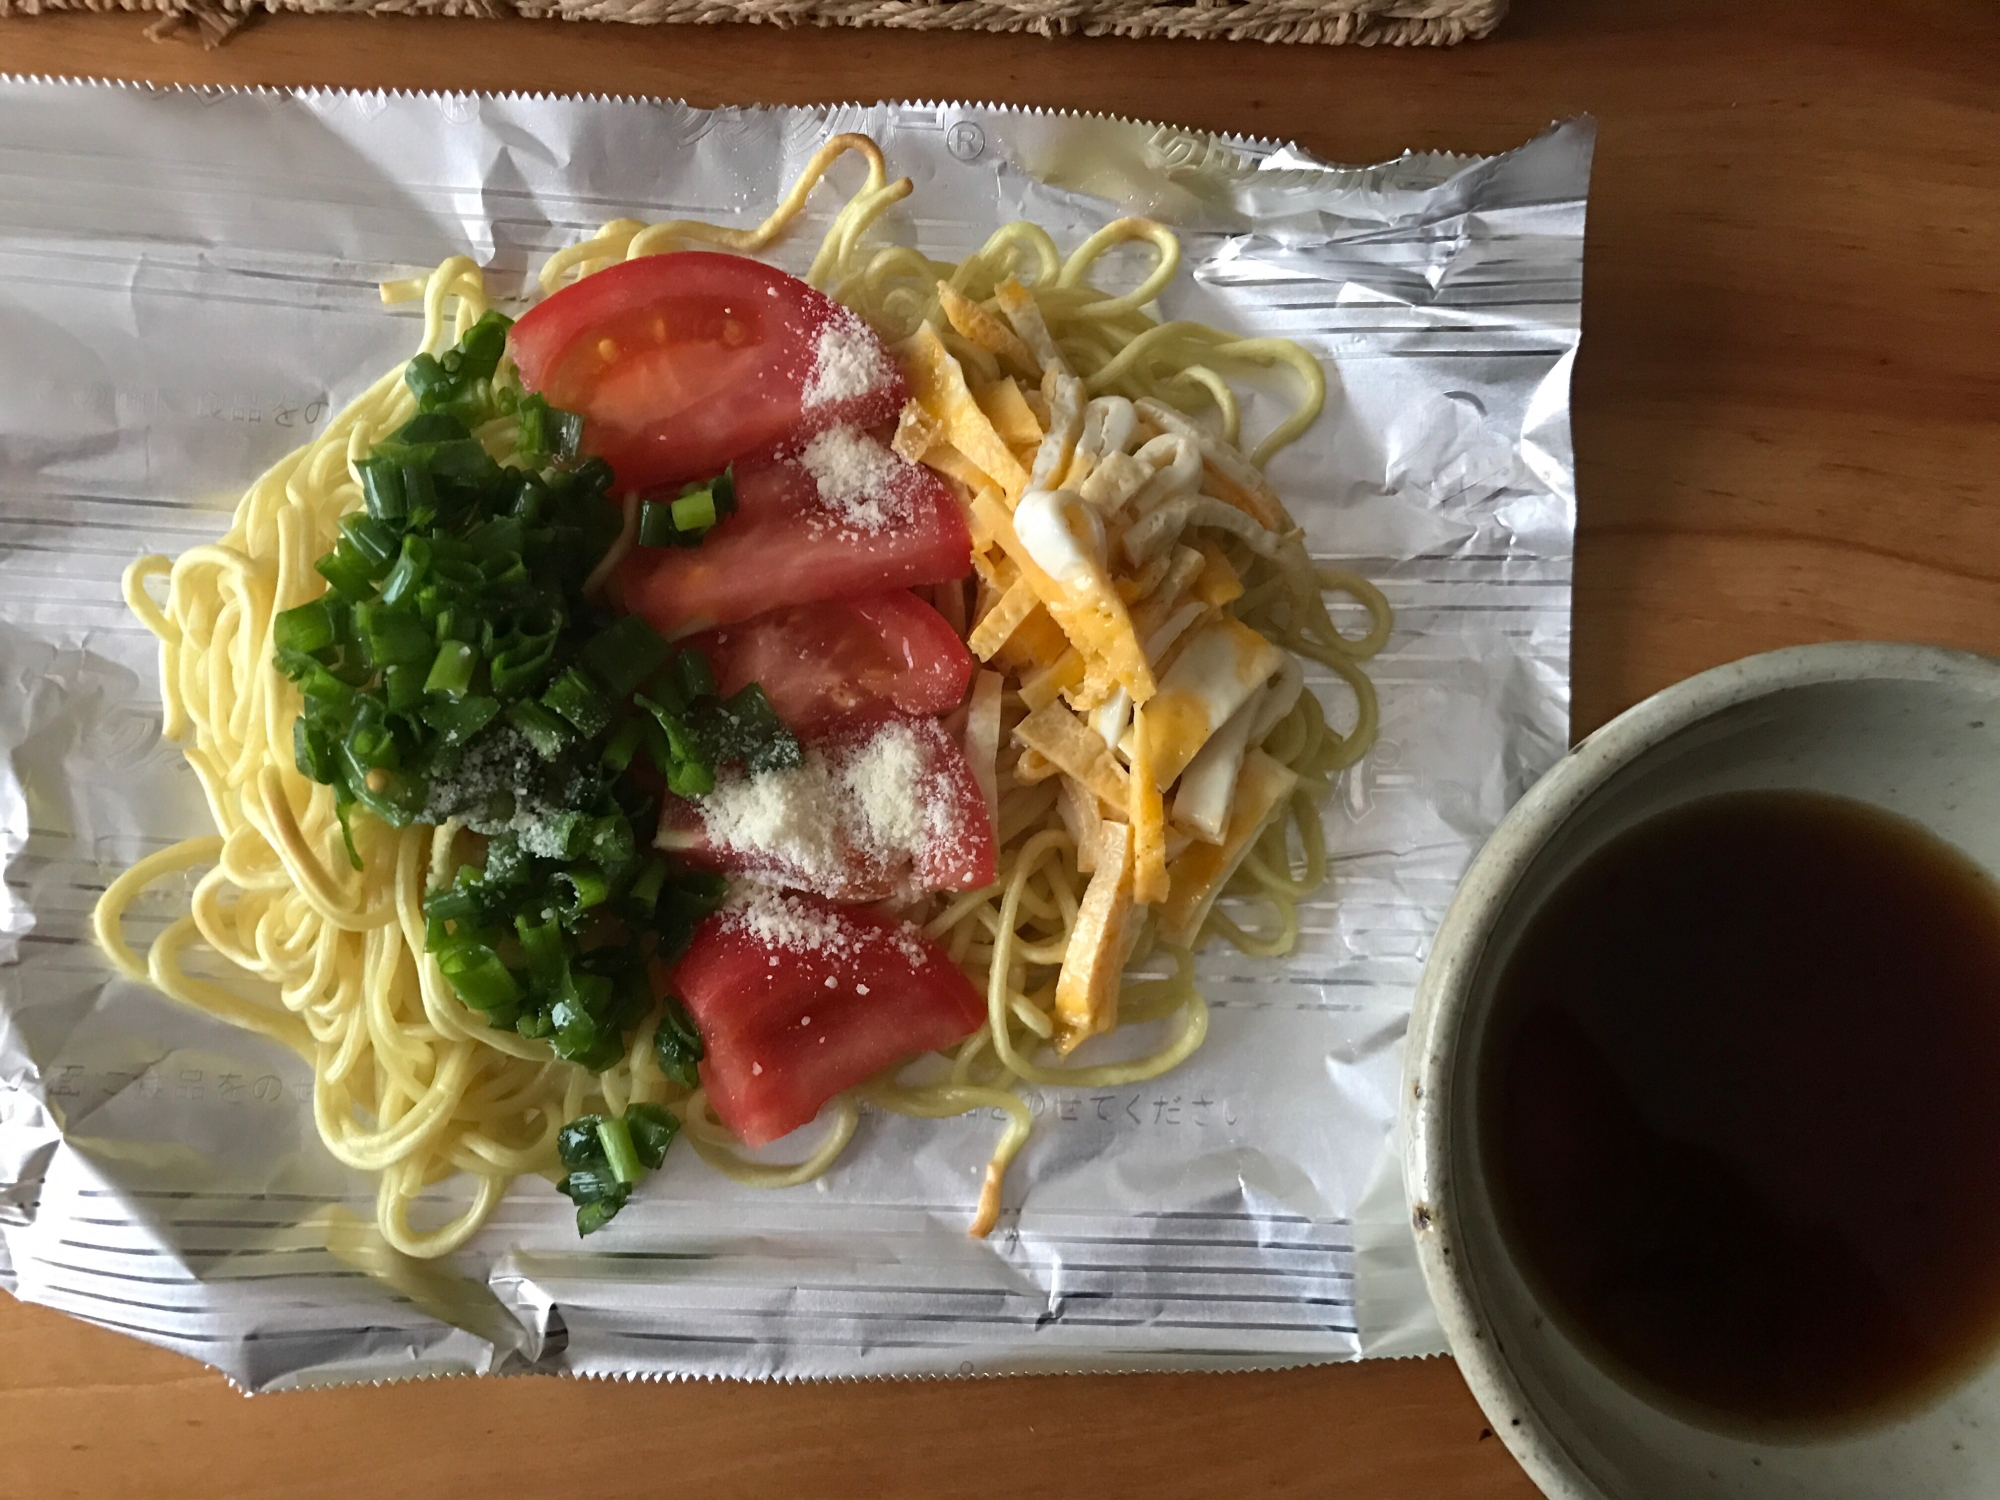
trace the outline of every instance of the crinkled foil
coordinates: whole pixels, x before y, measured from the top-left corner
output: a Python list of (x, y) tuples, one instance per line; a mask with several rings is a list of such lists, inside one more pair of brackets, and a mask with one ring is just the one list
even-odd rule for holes
[[(249, 1389), (469, 1371), (808, 1377), (1297, 1364), (1437, 1349), (1390, 1147), (1405, 1021), (1426, 947), (1456, 879), (1509, 804), (1564, 748), (1574, 499), (1568, 415), (1592, 126), (1571, 122), (1496, 158), (1412, 156), (1368, 169), (1331, 168), (1289, 147), (1138, 124), (956, 104), (704, 111), (669, 102), (303, 92), (185, 92), (0, 79), (0, 1173), (0, 1274), (17, 1296), (200, 1358)], [(1300, 950), (1282, 963), (1210, 951), (1200, 966), (1215, 1011), (1208, 1045), (1172, 1075), (1129, 1089), (1026, 1092), (1037, 1123), (990, 1240), (965, 1235), (996, 1121), (919, 1122), (869, 1113), (842, 1164), (821, 1183), (771, 1194), (738, 1188), (680, 1150), (608, 1230), (579, 1242), (568, 1204), (540, 1179), (523, 1181), (464, 1252), (426, 1266), (390, 1254), (372, 1232), (373, 1188), (318, 1146), (306, 1069), (278, 1050), (115, 977), (90, 941), (90, 908), (115, 871), (164, 842), (209, 830), (195, 779), (160, 735), (156, 645), (120, 603), (118, 573), (133, 556), (212, 540), (248, 481), (414, 345), (416, 313), (380, 305), (377, 281), (468, 253), (509, 293), (547, 253), (615, 216), (760, 220), (820, 141), (839, 130), (867, 130), (917, 186), (886, 232), (956, 258), (1012, 217), (1036, 219), (1067, 246), (1119, 213), (1153, 214), (1182, 230), (1186, 260), (1164, 313), (1302, 341), (1328, 370), (1327, 416), (1270, 468), (1315, 550), (1380, 582), (1398, 613), (1393, 644), (1371, 665), (1382, 703), (1382, 739), (1328, 809), (1331, 886), (1303, 909)], [(837, 201), (823, 190), (777, 259), (801, 268)], [(174, 915), (185, 887), (139, 904), (129, 927), (143, 941)], [(1245, 406), (1252, 432), (1280, 409), (1265, 395)], [(1346, 700), (1316, 675), (1338, 722)]]

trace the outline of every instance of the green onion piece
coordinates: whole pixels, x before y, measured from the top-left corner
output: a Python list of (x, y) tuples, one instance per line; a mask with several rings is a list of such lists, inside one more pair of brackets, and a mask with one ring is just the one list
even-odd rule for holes
[(336, 632), (333, 614), (327, 602), (322, 598), (279, 613), (273, 619), (273, 643), (278, 651), (316, 652), (334, 643)]
[(700, 1086), (697, 1066), (705, 1054), (705, 1048), (699, 1032), (678, 998), (669, 994), (662, 997), (662, 1015), (654, 1034), (654, 1058), (662, 1073), (671, 1080), (690, 1090)]
[(692, 648), (685, 648), (675, 657), (674, 668), (677, 684), (685, 700), (691, 702), (699, 698), (717, 695), (718, 688), (710, 665), (700, 652)]
[(407, 503), (400, 466), (392, 459), (385, 457), (370, 457), (359, 462), (356, 466), (360, 479), (367, 515), (380, 522), (391, 523), (402, 521), (407, 513)]
[(422, 463), (405, 461), (401, 466), (402, 480), (407, 503), (407, 513), (411, 527), (421, 524), (427, 525), (438, 509), (438, 497), (429, 469)]
[(732, 467), (727, 468), (709, 483), (709, 488), (719, 515), (726, 516), (734, 513), (738, 507)]
[(559, 630), (553, 626), (544, 633), (533, 633), (518, 627), (507, 636), (504, 643), (496, 642), (496, 648), (489, 660), (489, 672), (494, 692), (504, 697), (526, 691), (537, 682), (552, 660)]
[(424, 691), (459, 696), (467, 690), (478, 659), (475, 651), (466, 643), (448, 639), (440, 646), (423, 685)]
[(675, 499), (671, 505), (671, 517), (676, 528), (684, 533), (704, 532), (717, 524), (718, 516), (712, 491), (705, 487)]
[(610, 724), (613, 705), (580, 668), (572, 666), (559, 675), (541, 698), (542, 704), (568, 720), (586, 738), (595, 737)]
[(580, 652), (583, 663), (592, 670), (614, 700), (630, 695), (665, 659), (670, 648), (648, 622), (639, 615), (625, 615), (593, 637)]
[(520, 987), (504, 963), (492, 949), (482, 944), (468, 942), (448, 950), (438, 958), (439, 967), (463, 1003), (476, 1009), (487, 1010), (518, 1003), (521, 997)]
[(480, 695), (468, 695), (455, 699), (433, 699), (426, 701), (419, 711), (419, 718), (442, 737), (447, 745), (462, 744), (483, 729), (500, 711), (501, 704), (493, 698)]
[(389, 667), (384, 674), (384, 690), (387, 703), (392, 712), (407, 713), (422, 704), (425, 691), (426, 664), (397, 664)]
[(364, 658), (369, 666), (378, 667), (421, 663), (428, 667), (435, 649), (431, 632), (416, 613), (378, 608), (370, 613), (362, 639)]
[(713, 769), (703, 754), (695, 738), (677, 716), (660, 704), (642, 694), (634, 697), (635, 704), (650, 713), (662, 732), (669, 751), (663, 764), (655, 741), (653, 746), (656, 766), (666, 778), (670, 789), (682, 797), (703, 796), (715, 787)]
[(357, 871), (363, 870), (363, 862), (356, 847), (352, 832), (351, 813), (353, 802), (352, 797), (340, 797), (337, 792), (335, 806), (336, 816), (341, 828), (346, 854), (351, 867)]
[(639, 545), (656, 548), (680, 546), (681, 538), (674, 521), (672, 502), (649, 500), (642, 502), (637, 540)]
[(537, 703), (529, 700), (517, 700), (507, 706), (506, 717), (522, 734), (542, 759), (551, 761), (561, 755), (574, 736), (562, 720)]
[(625, 1199), (606, 1198), (579, 1206), (576, 1217), (579, 1236), (586, 1236), (602, 1228), (613, 1219), (624, 1205)]
[(365, 779), (365, 771), (371, 769), (394, 770), (400, 763), (392, 730), (387, 721), (386, 709), (379, 698), (364, 694), (356, 697), (345, 746), (358, 761), (364, 774), (355, 780)]
[(573, 917), (602, 904), (610, 896), (610, 883), (602, 872), (587, 866), (577, 866), (557, 873), (553, 880), (558, 889), (568, 887), (569, 897), (560, 903), (564, 914)]
[(579, 829), (580, 845), (572, 852), (585, 857), (608, 871), (622, 871), (633, 862), (637, 854), (631, 823), (621, 812), (585, 821)]
[(567, 961), (563, 949), (560, 925), (553, 915), (540, 922), (533, 922), (525, 913), (515, 918), (517, 935), (527, 958), (530, 974), (537, 986), (559, 990), (567, 973)]
[(605, 1167), (605, 1156), (596, 1134), (603, 1117), (595, 1114), (586, 1114), (575, 1117), (560, 1127), (557, 1139), (559, 1160), (572, 1171)]
[(630, 1105), (623, 1119), (640, 1161), (649, 1169), (659, 1169), (680, 1127), (678, 1119), (662, 1106), (643, 1102)]
[(446, 399), (456, 384), (437, 357), (428, 353), (419, 353), (405, 366), (404, 382), (418, 402), (420, 409), (428, 410), (433, 403)]
[(344, 543), (317, 560), (314, 566), (336, 592), (350, 599), (366, 599), (374, 593), (373, 576), (366, 561), (347, 548)]
[(725, 701), (705, 703), (691, 726), (704, 754), (714, 764), (742, 761), (753, 774), (792, 768), (802, 763), (804, 753), (798, 741), (778, 717), (760, 686), (751, 682)]
[(338, 760), (332, 740), (324, 726), (312, 723), (303, 713), (294, 722), (294, 745), (295, 763), (300, 773), (320, 784), (332, 784), (338, 772)]
[(517, 409), (517, 427), (516, 446), (517, 452), (523, 459), (538, 459), (551, 455), (554, 437), (551, 407), (544, 396), (532, 394), (520, 399)]
[(464, 422), (454, 415), (438, 412), (425, 412), (414, 417), (377, 446), (410, 449), (427, 447), (470, 438), (470, 432)]
[(456, 351), (461, 357), (460, 375), (467, 378), (484, 380), (492, 377), (505, 350), (508, 331), (513, 321), (497, 311), (489, 310), (476, 321), (459, 342)]
[(621, 773), (627, 769), (643, 738), (647, 721), (639, 717), (628, 718), (606, 745), (602, 757), (603, 763), (615, 772)]
[(559, 1185), (559, 1190), (581, 1204), (611, 1203), (614, 1211), (626, 1201), (629, 1191), (625, 1185), (620, 1183), (603, 1158), (600, 1145), (597, 1161), (590, 1165), (572, 1170)]
[(646, 1170), (637, 1153), (631, 1133), (624, 1120), (617, 1118), (606, 1118), (598, 1126), (598, 1137), (610, 1169), (620, 1182), (628, 1186), (638, 1181)]
[(397, 553), (398, 541), (396, 533), (387, 525), (365, 514), (355, 513), (344, 518), (339, 526), (343, 536), (376, 570), (386, 569)]
[(665, 866), (660, 860), (655, 859), (647, 861), (627, 892), (627, 898), (649, 913), (657, 902), (666, 874)]
[(484, 910), (485, 894), (478, 883), (434, 889), (425, 895), (423, 907), (427, 920), (435, 922), (467, 922), (478, 918)]
[(403, 538), (397, 561), (381, 585), (381, 601), (393, 605), (401, 602), (416, 590), (430, 568), (432, 553), (431, 545), (420, 536), (408, 535)]

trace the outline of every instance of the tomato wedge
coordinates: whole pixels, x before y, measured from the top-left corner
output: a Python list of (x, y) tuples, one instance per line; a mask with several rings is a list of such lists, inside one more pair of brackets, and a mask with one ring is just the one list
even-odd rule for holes
[(850, 601), (828, 600), (771, 611), (740, 624), (691, 638), (687, 645), (704, 653), (725, 696), (757, 682), (786, 726), (809, 736), (845, 719), (890, 710), (911, 716), (942, 715), (962, 702), (974, 671), (973, 657), (958, 635), (937, 611), (905, 589)]
[(744, 908), (726, 910), (704, 920), (670, 979), (703, 1036), (705, 1055), (699, 1073), (718, 1118), (752, 1147), (774, 1141), (811, 1120), (827, 1100), (908, 1056), (949, 1046), (975, 1031), (986, 1017), (985, 1001), (945, 953), (910, 924), (809, 897), (762, 894)]
[(512, 325), (508, 348), (527, 388), (585, 417), (584, 449), (609, 461), (623, 492), (714, 475), (733, 460), (838, 425), (871, 425), (895, 419), (906, 397), (905, 382), (878, 338), (858, 316), (793, 276), (748, 258), (716, 252), (684, 252), (643, 257), (604, 269), (552, 294)]
[(679, 852), (695, 865), (843, 900), (872, 901), (911, 890), (978, 890), (995, 880), (995, 843), (991, 818), (965, 752), (934, 719), (893, 717), (846, 724), (807, 742), (803, 766), (754, 778), (726, 770), (708, 795), (691, 800), (664, 794), (658, 846)]
[(642, 615), (669, 639), (743, 621), (774, 609), (829, 599), (852, 599), (893, 589), (963, 578), (971, 569), (971, 538), (957, 501), (933, 473), (879, 450), (894, 463), (887, 523), (868, 530), (849, 524), (823, 501), (820, 484), (802, 458), (766, 458), (737, 464), (735, 482), (738, 508), (693, 548), (636, 547), (618, 567), (615, 584), (625, 609)]

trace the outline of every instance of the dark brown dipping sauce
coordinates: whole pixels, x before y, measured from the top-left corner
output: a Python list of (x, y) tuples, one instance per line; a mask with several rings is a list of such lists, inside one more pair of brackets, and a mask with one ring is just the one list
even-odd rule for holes
[(1757, 792), (1705, 799), (1629, 830), (1572, 873), (1531, 923), (1501, 976), (1478, 1078), (1486, 1163), (1506, 1241), (1545, 1302), (1576, 1341), (1633, 1386), (1722, 1423), (1822, 1427), (1901, 1410), (1971, 1372), (2000, 1337), (2000, 892), (1969, 859), (1912, 824), (1864, 805), (1817, 794)]

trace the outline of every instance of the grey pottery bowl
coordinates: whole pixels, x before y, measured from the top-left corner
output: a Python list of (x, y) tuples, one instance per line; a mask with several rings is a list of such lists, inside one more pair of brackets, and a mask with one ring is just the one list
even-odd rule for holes
[[(2000, 661), (1910, 645), (1850, 643), (1803, 647), (1757, 656), (1701, 674), (1645, 701), (1585, 739), (1511, 811), (1470, 868), (1443, 921), (1420, 985), (1406, 1055), (1402, 1129), (1405, 1170), (1422, 1268), (1455, 1357), (1495, 1431), (1549, 1496), (1569, 1500), (1982, 1500), (2000, 1495), (2000, 1360), (1907, 1414), (1817, 1439), (1763, 1441), (1698, 1425), (1635, 1394), (1581, 1353), (1538, 1303), (1499, 1236), (1480, 1166), (1475, 1068), (1495, 976), (1525, 920), (1571, 868), (1635, 822), (1688, 800), (1731, 790), (1811, 789), (1863, 800), (1918, 822), (2000, 876)], [(1967, 1192), (2000, 1192), (2000, 1183), (1966, 1183)]]

